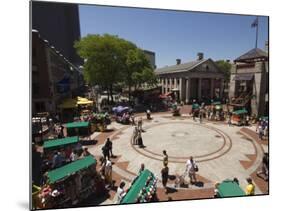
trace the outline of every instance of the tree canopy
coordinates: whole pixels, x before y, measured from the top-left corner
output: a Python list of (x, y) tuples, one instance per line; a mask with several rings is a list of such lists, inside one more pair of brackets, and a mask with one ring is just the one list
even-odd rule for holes
[(140, 49), (133, 43), (117, 36), (107, 34), (101, 35), (95, 34), (97, 35), (88, 35), (75, 43), (75, 47), (79, 55), (85, 60), (84, 71), (84, 77), (87, 82), (92, 85), (99, 85), (110, 93), (112, 99), (113, 99), (112, 94), (114, 85), (122, 83), (129, 88), (129, 95), (130, 97), (131, 87), (143, 83), (151, 84), (155, 82), (155, 75), (150, 64), (143, 51)]
[(223, 60), (220, 60), (216, 61), (217, 66), (222, 70), (225, 76), (225, 80), (228, 82), (230, 81), (231, 69), (231, 64), (228, 62)]

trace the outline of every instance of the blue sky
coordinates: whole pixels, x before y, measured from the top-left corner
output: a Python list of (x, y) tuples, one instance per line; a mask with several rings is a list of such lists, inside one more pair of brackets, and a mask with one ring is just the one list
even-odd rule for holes
[[(249, 50), (255, 47), (255, 43), (256, 29), (250, 27), (256, 16), (247, 16), (189, 12), (183, 12), (164, 10), (138, 9), (130, 8), (110, 7), (86, 5), (79, 5), (81, 35), (82, 37), (88, 34), (102, 34), (106, 33), (113, 34), (133, 42), (140, 48), (152, 51), (156, 53), (156, 63), (157, 67), (161, 67), (175, 64), (178, 57), (184, 62), (195, 60), (198, 52), (203, 52), (205, 58), (211, 58), (215, 60), (222, 59), (228, 59), (233, 60)], [(268, 40), (268, 17), (259, 17), (259, 31), (258, 48), (264, 49), (265, 40)]]

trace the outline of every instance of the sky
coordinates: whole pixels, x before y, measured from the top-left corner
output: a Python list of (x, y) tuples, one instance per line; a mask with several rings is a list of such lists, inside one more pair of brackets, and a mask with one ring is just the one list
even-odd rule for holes
[[(255, 20), (256, 16), (235, 15), (210, 13), (188, 12), (165, 10), (112, 7), (85, 5), (80, 5), (79, 9), (81, 33), (82, 38), (88, 34), (102, 34), (106, 33), (116, 35), (134, 43), (140, 48), (155, 52), (156, 56), (156, 64), (158, 68), (176, 64), (176, 58), (181, 59), (182, 63), (195, 60), (198, 52), (204, 52), (204, 58), (212, 58), (213, 60), (228, 59), (233, 60), (255, 47), (256, 32), (256, 28), (252, 28), (251, 25)], [(264, 49), (265, 43), (268, 39), (268, 17), (259, 16), (258, 48)]]

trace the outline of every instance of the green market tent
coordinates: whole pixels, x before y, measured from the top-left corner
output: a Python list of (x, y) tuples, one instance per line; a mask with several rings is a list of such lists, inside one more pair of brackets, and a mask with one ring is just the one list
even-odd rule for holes
[(83, 158), (61, 167), (53, 170), (47, 173), (48, 179), (50, 184), (52, 184), (67, 177), (80, 170), (85, 169), (96, 163), (96, 159), (91, 155), (88, 156)]
[(79, 139), (78, 140), (78, 136), (74, 136), (72, 137), (68, 137), (60, 139), (49, 140), (44, 142), (43, 147), (45, 149), (56, 148), (58, 147), (67, 145), (77, 143)]
[(224, 180), (218, 187), (218, 189), (220, 197), (232, 197), (241, 196), (245, 196), (245, 193), (236, 182), (229, 180)]
[(90, 131), (89, 132), (90, 128), (90, 123), (88, 122), (70, 122), (72, 123), (68, 123), (66, 124), (67, 134), (68, 136), (72, 136), (89, 135)]
[(121, 204), (134, 203), (135, 203), (136, 198), (137, 198), (139, 193), (143, 187), (144, 187), (148, 177), (152, 175), (154, 175), (148, 170), (144, 170), (138, 177), (132, 185), (130, 189), (123, 199), (122, 198)]
[(238, 115), (242, 114), (246, 114), (249, 112), (245, 109), (243, 109), (239, 110), (233, 111), (233, 114)]
[(192, 104), (192, 109), (199, 109), (200, 105), (199, 107), (199, 104), (195, 103), (196, 104)]
[(88, 127), (89, 126), (89, 122), (70, 122), (72, 123), (67, 123), (66, 126), (67, 129), (72, 128), (77, 128)]

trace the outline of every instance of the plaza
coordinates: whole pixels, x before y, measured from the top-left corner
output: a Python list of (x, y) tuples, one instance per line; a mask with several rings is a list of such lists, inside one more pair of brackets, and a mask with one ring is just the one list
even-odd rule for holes
[[(162, 151), (166, 149), (169, 156), (169, 174), (173, 177), (168, 183), (171, 192), (166, 195), (160, 193), (160, 200), (167, 201), (169, 196), (174, 200), (198, 198), (213, 198), (214, 184), (227, 179), (238, 178), (241, 187), (247, 187), (246, 177), (255, 177), (254, 182), (256, 182), (256, 194), (264, 194), (268, 192), (266, 182), (255, 176), (262, 163), (263, 153), (268, 151), (268, 141), (259, 141), (255, 135), (255, 127), (242, 127), (230, 126), (223, 122), (216, 122), (206, 121), (200, 124), (198, 120), (194, 122), (189, 114), (184, 114), (180, 117), (173, 117), (171, 113), (166, 112), (164, 113), (155, 113), (152, 120), (145, 120), (143, 126), (144, 132), (142, 136), (145, 148), (140, 148), (132, 143), (133, 126), (121, 125), (117, 123), (113, 123), (110, 127), (113, 131), (108, 134), (96, 134), (93, 138), (98, 140), (101, 136), (109, 137), (113, 143), (113, 152), (116, 157), (114, 160), (113, 173), (117, 183), (123, 181), (129, 186), (129, 185), (137, 175), (141, 164), (154, 173), (159, 180), (157, 186), (159, 190), (163, 189), (161, 182), (161, 169), (163, 165), (163, 158)], [(185, 170), (185, 163), (190, 156), (193, 156), (199, 167), (198, 175), (199, 180), (198, 184), (189, 185), (184, 188), (174, 188), (175, 177), (183, 174)], [(96, 156), (102, 156), (102, 152), (103, 140), (94, 146), (89, 147), (89, 151)], [(114, 192), (112, 192), (112, 197), (103, 202), (103, 204), (110, 204), (115, 203)], [(188, 175), (186, 177), (187, 184), (189, 180)]]

